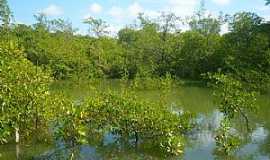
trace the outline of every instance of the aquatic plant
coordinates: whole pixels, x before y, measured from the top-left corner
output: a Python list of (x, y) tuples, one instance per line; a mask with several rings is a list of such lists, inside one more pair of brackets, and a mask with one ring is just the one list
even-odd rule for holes
[[(99, 96), (95, 96), (95, 98), (90, 98), (82, 105), (83, 107), (78, 106), (74, 108), (72, 113), (77, 114), (71, 118), (66, 117), (63, 119), (68, 119), (69, 123), (74, 124), (80, 124), (76, 127), (67, 125), (66, 127), (62, 123), (62, 136), (67, 137), (76, 137), (89, 136), (95, 134), (111, 133), (127, 140), (134, 140), (134, 145), (136, 146), (145, 142), (149, 142), (159, 147), (167, 153), (178, 155), (183, 153), (183, 147), (185, 143), (184, 138), (184, 134), (188, 132), (192, 127), (192, 121), (193, 115), (189, 113), (177, 114), (171, 112), (166, 108), (157, 103), (152, 103), (139, 100), (135, 97), (128, 95), (113, 93), (100, 93)], [(89, 128), (85, 130), (80, 132), (78, 128)], [(79, 137), (78, 139), (77, 143), (80, 143)], [(77, 134), (72, 133), (75, 130)]]
[(213, 75), (209, 75), (210, 79), (213, 80), (216, 91), (213, 93), (216, 97), (220, 112), (224, 114), (224, 119), (221, 124), (221, 125), (217, 131), (216, 140), (217, 150), (222, 151), (227, 155), (231, 154), (234, 151), (239, 147), (241, 143), (241, 139), (235, 135), (236, 133), (233, 134), (230, 132), (233, 127), (231, 124), (233, 120), (238, 119), (243, 120), (246, 127), (246, 131), (248, 134), (251, 130), (250, 125), (250, 120), (249, 115), (254, 114), (257, 109), (256, 102), (256, 92), (252, 91), (248, 89), (239, 81), (230, 76), (217, 73)]
[(0, 124), (1, 128), (0, 133), (0, 142), (7, 143), (10, 139), (16, 132), (16, 142), (19, 142), (19, 136), (26, 138), (33, 132), (38, 132), (47, 126), (46, 115), (47, 102), (47, 98), (49, 95), (48, 89), (48, 85), (51, 79), (48, 73), (43, 71), (40, 67), (34, 66), (31, 62), (24, 58), (22, 52), (15, 43), (11, 42), (7, 44), (1, 44), (0, 49), (0, 94)]

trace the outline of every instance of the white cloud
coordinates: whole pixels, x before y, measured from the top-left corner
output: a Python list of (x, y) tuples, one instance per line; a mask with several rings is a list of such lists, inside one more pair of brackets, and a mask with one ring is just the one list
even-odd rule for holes
[(92, 17), (90, 13), (85, 14), (82, 18), (84, 20), (89, 18)]
[(270, 16), (268, 15), (264, 15), (266, 16), (263, 16), (266, 21), (270, 21)]
[(52, 4), (50, 5), (46, 8), (41, 11), (41, 13), (42, 13), (48, 16), (59, 16), (63, 14), (64, 12), (62, 8), (56, 5)]
[(124, 8), (116, 6), (111, 7), (107, 13), (109, 13), (107, 14), (114, 18), (114, 20), (118, 21), (119, 22), (123, 22), (125, 19), (125, 21), (129, 20), (134, 19), (138, 16), (138, 14), (142, 12), (146, 12), (140, 4), (136, 2), (133, 3), (128, 6), (129, 7)]
[(148, 9), (143, 8), (139, 3), (135, 1), (135, 2), (131, 4), (126, 8), (125, 8), (114, 6), (108, 11), (108, 14), (114, 18), (118, 21), (135, 19), (138, 15), (140, 13), (145, 13), (145, 15), (146, 15), (153, 18), (159, 16), (160, 14), (160, 12), (172, 12), (176, 14), (178, 16), (183, 16), (181, 17), (192, 15), (194, 11), (198, 4), (199, 4), (200, 0), (187, 0), (189, 1), (183, 0), (168, 0), (164, 6), (158, 10)]
[(152, 10), (146, 10), (144, 11), (145, 15), (146, 15), (151, 18), (155, 18), (159, 16), (160, 16), (161, 12), (156, 11)]
[(102, 6), (96, 3), (94, 3), (90, 5), (90, 9), (89, 7), (91, 13), (97, 14), (101, 12), (102, 12), (103, 9)]
[(260, 6), (255, 8), (259, 11), (265, 12), (270, 11), (270, 7), (266, 6)]
[(166, 12), (172, 12), (176, 14), (178, 16), (183, 16), (181, 17), (192, 15), (196, 7), (199, 3), (201, 1), (197, 0), (169, 0), (167, 4), (163, 10)]
[(109, 15), (117, 19), (117, 20), (121, 20), (125, 17), (125, 13), (126, 14), (124, 9), (120, 7), (113, 6), (109, 11), (109, 13), (108, 11)]
[[(178, 16), (182, 17), (183, 18), (187, 16), (191, 16), (198, 7), (200, 3), (200, 0), (167, 0), (163, 6), (161, 8), (155, 9), (144, 8), (144, 7), (140, 5), (139, 1), (135, 1), (125, 8), (124, 7), (114, 6), (110, 8), (107, 12), (107, 14), (113, 18), (115, 22), (121, 24), (123, 27), (123, 24), (129, 23), (137, 17), (139, 13), (143, 13), (147, 16), (151, 18), (157, 18), (160, 14), (162, 12), (170, 12), (174, 13)], [(182, 25), (181, 24), (181, 29), (186, 30), (188, 29), (188, 26)], [(156, 1), (151, 1), (151, 3), (156, 3)]]
[(212, 0), (213, 2), (219, 5), (226, 5), (230, 3), (230, 0)]
[(144, 11), (143, 7), (141, 7), (139, 3), (135, 2), (129, 6), (128, 9), (128, 13), (133, 17), (137, 17), (139, 13), (143, 12)]

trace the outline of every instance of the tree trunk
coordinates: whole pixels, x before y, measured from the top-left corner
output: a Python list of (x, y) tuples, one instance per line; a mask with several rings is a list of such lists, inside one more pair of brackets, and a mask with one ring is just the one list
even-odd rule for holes
[(137, 150), (139, 138), (138, 132), (135, 131), (135, 147)]
[(20, 140), (19, 129), (17, 126), (15, 129), (15, 142), (18, 143), (19, 143)]
[(244, 113), (245, 112), (240, 109), (242, 108), (239, 108), (239, 111), (243, 118), (244, 118), (246, 125), (247, 132), (250, 132), (251, 130), (249, 126), (249, 121), (248, 116)]

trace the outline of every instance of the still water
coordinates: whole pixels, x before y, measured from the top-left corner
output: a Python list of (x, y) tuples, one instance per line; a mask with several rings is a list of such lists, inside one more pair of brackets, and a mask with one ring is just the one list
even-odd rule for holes
[[(217, 109), (214, 104), (211, 89), (202, 87), (197, 85), (179, 85), (175, 84), (167, 97), (168, 107), (174, 107), (195, 113), (196, 113), (198, 126), (189, 134), (187, 143), (183, 157), (175, 157), (165, 158), (155, 151), (146, 147), (142, 148), (135, 148), (132, 146), (116, 141), (113, 135), (108, 134), (103, 138), (103, 142), (99, 144), (83, 145), (72, 148), (66, 148), (58, 142), (57, 145), (35, 143), (31, 145), (23, 145), (17, 146), (12, 144), (0, 146), (0, 159), (7, 160), (12, 160), (17, 158), (22, 159), (34, 159), (41, 160), (50, 159), (54, 160), (63, 159), (67, 159), (71, 157), (75, 159), (85, 160), (130, 159), (130, 160), (137, 159), (173, 159), (196, 160), (220, 160), (224, 159), (231, 160), (270, 160), (270, 95), (265, 95), (258, 97), (259, 110), (256, 117), (254, 117), (253, 124), (254, 128), (249, 136), (248, 135), (249, 142), (241, 147), (234, 156), (228, 157), (223, 157), (214, 153), (215, 143), (214, 139), (215, 135), (214, 131), (218, 128), (223, 116)], [(82, 100), (88, 96), (93, 96), (91, 92), (91, 86), (95, 86), (97, 89), (105, 92), (109, 90), (118, 91), (123, 87), (119, 81), (113, 80), (109, 81), (106, 80), (102, 81), (73, 83), (75, 82), (57, 82), (52, 85), (52, 92), (56, 94), (63, 93), (69, 96), (76, 101)], [(160, 90), (150, 89), (136, 91), (136, 95), (142, 99), (152, 101), (159, 101)]]

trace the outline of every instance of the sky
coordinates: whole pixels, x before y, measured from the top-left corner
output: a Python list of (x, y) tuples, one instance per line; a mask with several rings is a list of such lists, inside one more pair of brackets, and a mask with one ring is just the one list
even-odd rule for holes
[[(191, 16), (200, 6), (200, 0), (8, 0), (9, 5), (13, 13), (16, 23), (32, 24), (35, 23), (34, 15), (38, 13), (45, 13), (50, 19), (61, 18), (71, 21), (74, 27), (79, 29), (79, 33), (83, 34), (87, 34), (87, 25), (82, 23), (83, 20), (89, 16), (102, 19), (110, 25), (109, 30), (112, 33), (116, 33), (117, 31), (125, 26), (133, 23), (139, 13), (143, 12), (150, 17), (154, 17), (158, 16), (160, 12), (172, 12), (181, 17)], [(240, 11), (247, 11), (256, 12), (259, 16), (263, 17), (267, 20), (270, 20), (270, 6), (265, 6), (265, 0), (205, 0), (205, 6), (208, 12), (216, 16), (221, 11), (226, 14), (233, 14)], [(223, 32), (226, 32), (227, 28), (223, 25)]]

